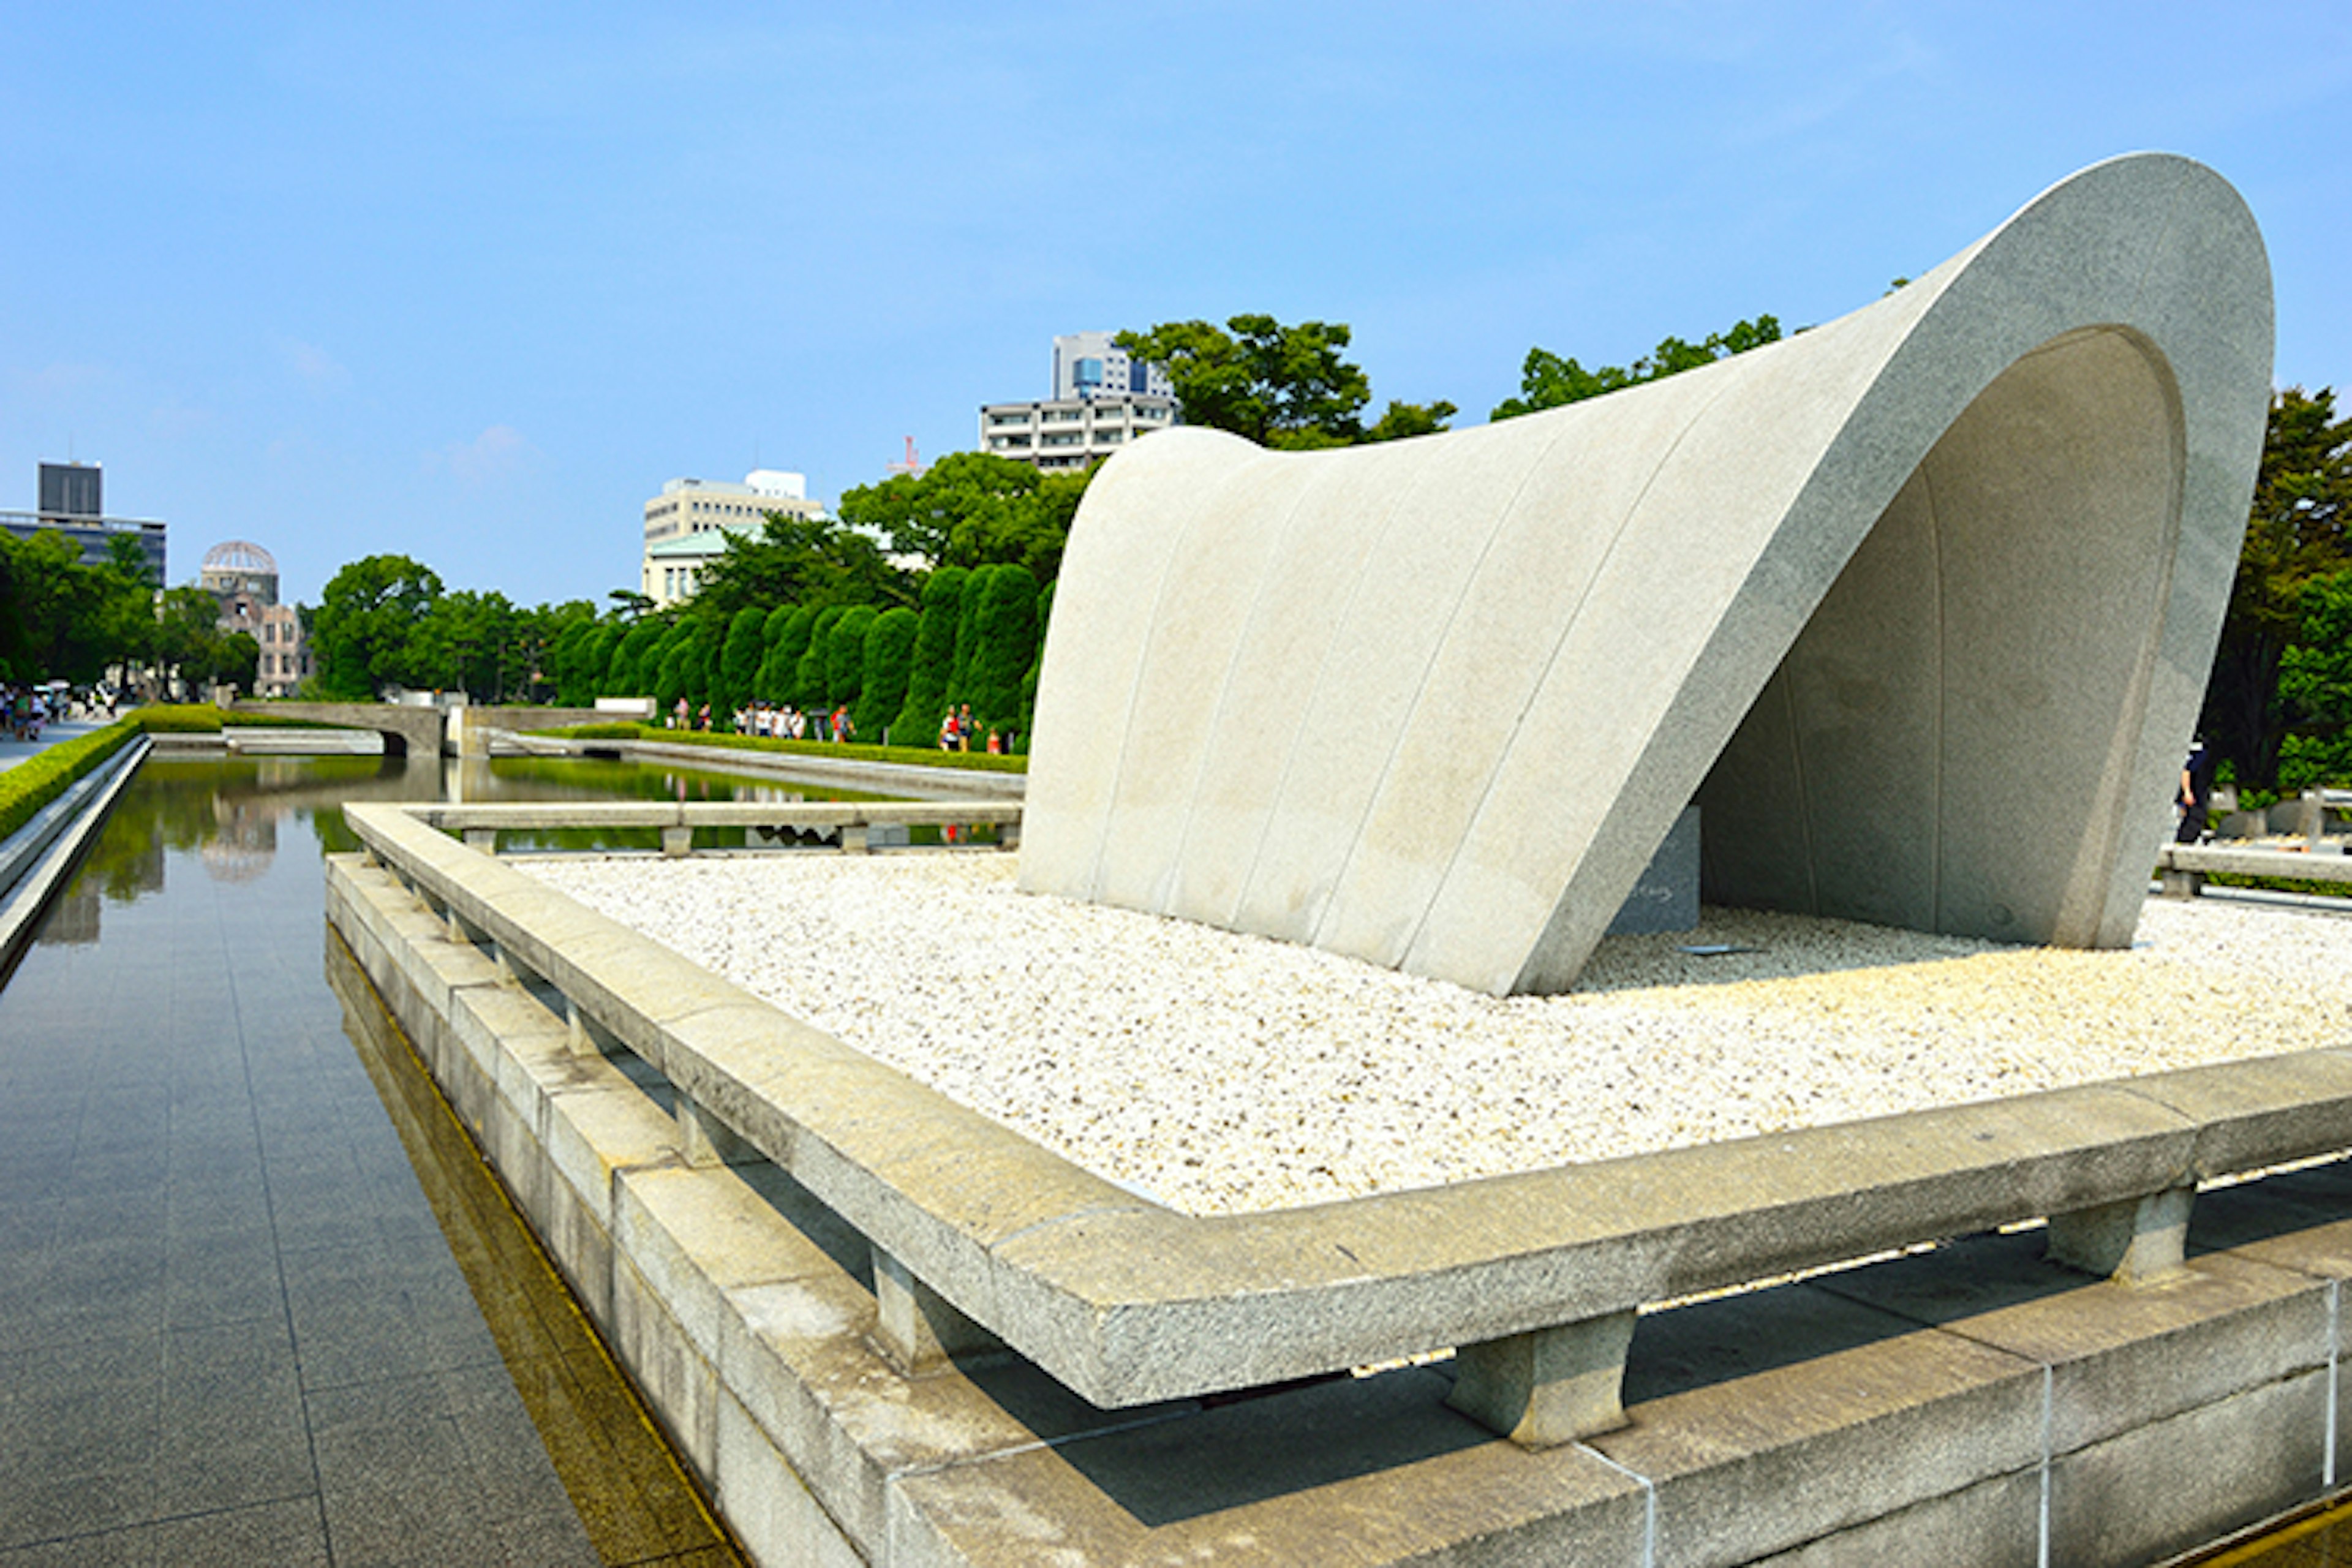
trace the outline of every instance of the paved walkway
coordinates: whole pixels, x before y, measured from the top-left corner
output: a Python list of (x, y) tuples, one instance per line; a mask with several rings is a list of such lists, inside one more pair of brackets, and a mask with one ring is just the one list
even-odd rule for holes
[(46, 725), (37, 742), (15, 740), (5, 727), (0, 727), (0, 771), (4, 771), (53, 745), (90, 732), (104, 726), (108, 721), (90, 721), (76, 720)]

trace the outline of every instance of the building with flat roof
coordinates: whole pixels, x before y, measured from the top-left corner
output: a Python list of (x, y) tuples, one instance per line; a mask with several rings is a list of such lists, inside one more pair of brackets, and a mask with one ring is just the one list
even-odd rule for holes
[(124, 536), (136, 542), (146, 558), (150, 581), (159, 588), (167, 581), (167, 525), (160, 521), (109, 517), (104, 514), (100, 465), (39, 463), (37, 510), (31, 511), (0, 511), (0, 529), (24, 540), (44, 531), (56, 531), (79, 548), (82, 565), (99, 564), (110, 560), (113, 540)]
[(1051, 471), (1082, 469), (1146, 435), (1179, 422), (1180, 409), (1164, 368), (1135, 360), (1115, 345), (1110, 333), (1092, 331), (1057, 336), (1053, 342), (1053, 396), (1044, 400), (985, 405), (980, 412), (980, 449)]
[(661, 607), (691, 597), (708, 563), (723, 553), (729, 536), (757, 534), (769, 513), (804, 517), (824, 517), (823, 504), (808, 500), (803, 474), (757, 468), (740, 485), (685, 478), (667, 481), (660, 494), (645, 503), (641, 591)]

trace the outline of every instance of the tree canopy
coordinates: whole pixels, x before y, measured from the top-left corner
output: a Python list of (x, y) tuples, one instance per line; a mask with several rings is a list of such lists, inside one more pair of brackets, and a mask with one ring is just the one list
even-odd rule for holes
[(1360, 415), (1371, 395), (1366, 373), (1340, 356), (1352, 336), (1347, 324), (1310, 321), (1286, 327), (1270, 315), (1244, 313), (1230, 318), (1223, 329), (1200, 320), (1159, 324), (1142, 331), (1122, 331), (1114, 341), (1131, 356), (1166, 369), (1187, 423), (1231, 431), (1268, 447), (1295, 447), (1351, 444), (1363, 437)]
[(1604, 365), (1589, 371), (1574, 358), (1564, 358), (1538, 346), (1531, 348), (1523, 364), (1521, 394), (1494, 407), (1489, 419), (1497, 421), (1582, 400), (1696, 368), (1781, 339), (1780, 322), (1771, 314), (1763, 314), (1694, 343), (1672, 335), (1662, 340), (1652, 353), (1628, 367)]
[(410, 647), (413, 630), (444, 589), (440, 577), (429, 568), (405, 556), (387, 553), (368, 556), (343, 565), (326, 584), (312, 626), (311, 643), (321, 688), (331, 700), (372, 701), (387, 684), (431, 684), (417, 679)]
[(765, 609), (782, 603), (898, 605), (915, 602), (915, 585), (908, 573), (891, 563), (877, 539), (844, 521), (769, 512), (758, 534), (729, 534), (724, 552), (703, 570), (693, 601), (696, 613), (725, 621), (748, 605)]
[(2279, 687), (2282, 660), (2305, 630), (2306, 589), (2352, 566), (2352, 421), (2336, 417), (2332, 389), (2288, 388), (2274, 395), (2243, 545), (2205, 704), (2204, 720), (2210, 745), (2243, 783), (2267, 784), (2277, 776), (2280, 751), (2293, 717), (2281, 706)]
[(968, 452), (949, 455), (919, 475), (902, 475), (845, 492), (838, 506), (844, 521), (887, 538), (893, 550), (944, 566), (1017, 563), (1045, 581), (1056, 575), (1069, 528), (1093, 472), (1044, 474), (1031, 465), (991, 454)]

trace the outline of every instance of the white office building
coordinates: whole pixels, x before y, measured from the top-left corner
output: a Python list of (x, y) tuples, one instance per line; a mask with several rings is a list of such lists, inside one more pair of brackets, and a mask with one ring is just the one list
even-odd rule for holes
[(759, 468), (739, 485), (684, 477), (666, 482), (660, 494), (645, 503), (641, 591), (661, 607), (691, 597), (708, 563), (725, 552), (726, 539), (734, 534), (756, 535), (771, 511), (789, 516), (823, 517), (824, 507), (807, 497), (803, 474)]
[(1110, 333), (1096, 331), (1058, 336), (1054, 340), (1052, 398), (982, 405), (980, 417), (980, 450), (1029, 463), (1046, 471), (1081, 469), (1144, 436), (1179, 422), (1179, 410), (1169, 377), (1161, 367), (1135, 361), (1113, 344)]

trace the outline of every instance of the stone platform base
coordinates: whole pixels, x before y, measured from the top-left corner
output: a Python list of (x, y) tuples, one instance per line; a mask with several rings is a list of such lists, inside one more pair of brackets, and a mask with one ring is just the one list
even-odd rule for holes
[(1973, 1237), (1936, 1250), (1642, 1317), (1625, 1377), (1626, 1427), (1586, 1442), (1530, 1453), (1447, 1408), (1449, 1363), (1110, 1412), (1093, 1407), (1010, 1352), (946, 1356), (910, 1375), (878, 1349), (873, 1249), (786, 1174), (682, 1128), (660, 1077), (632, 1057), (578, 1050), (564, 1016), (417, 904), (392, 876), (353, 856), (329, 865), (330, 967), (343, 989), (371, 984), (411, 1039), (731, 1526), (761, 1563), (933, 1565), (1255, 1564), (2077, 1564), (2147, 1563), (2326, 1493), (2336, 1487), (2341, 1282), (2352, 1267), (2352, 1174), (2335, 1165), (2200, 1196), (2187, 1268), (2150, 1284), (2095, 1280), (2042, 1260), (2040, 1233)]

